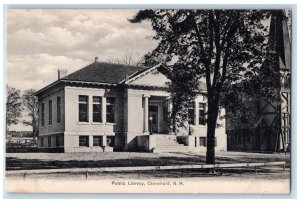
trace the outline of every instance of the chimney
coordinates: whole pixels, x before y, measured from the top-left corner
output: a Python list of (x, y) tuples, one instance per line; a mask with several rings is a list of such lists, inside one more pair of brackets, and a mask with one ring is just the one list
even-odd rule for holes
[(95, 62), (98, 62), (98, 57), (96, 56), (95, 58)]
[(58, 69), (58, 80), (66, 76), (68, 72), (66, 69)]

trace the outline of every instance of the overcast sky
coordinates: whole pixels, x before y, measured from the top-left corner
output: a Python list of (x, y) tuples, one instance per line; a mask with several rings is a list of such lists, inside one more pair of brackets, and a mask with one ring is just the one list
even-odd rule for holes
[[(129, 53), (133, 53), (134, 57), (141, 57), (148, 52), (153, 50), (158, 43), (148, 38), (154, 34), (149, 23), (132, 24), (127, 20), (134, 16), (138, 10), (109, 10), (99, 9), (95, 10), (87, 9), (41, 9), (8, 9), (7, 15), (7, 84), (22, 91), (33, 88), (37, 90), (57, 80), (57, 69), (66, 69), (69, 74), (94, 62), (96, 55), (100, 61), (105, 61), (109, 58), (118, 59)], [(31, 127), (25, 127), (21, 124), (23, 119), (25, 118), (26, 112), (24, 112), (19, 124), (11, 127), (11, 130), (31, 130)]]
[(99, 9), (95, 10), (87, 9), (41, 9), (9, 9), (7, 15), (7, 84), (23, 91), (30, 88), (39, 89), (56, 80), (58, 69), (67, 69), (68, 73), (73, 72), (93, 62), (95, 57), (98, 56), (100, 61), (104, 61), (110, 58), (121, 58), (127, 53), (132, 53), (136, 56), (142, 56), (156, 47), (157, 42), (147, 38), (153, 34), (149, 23), (132, 24), (127, 20), (137, 14), (137, 10), (109, 10)]

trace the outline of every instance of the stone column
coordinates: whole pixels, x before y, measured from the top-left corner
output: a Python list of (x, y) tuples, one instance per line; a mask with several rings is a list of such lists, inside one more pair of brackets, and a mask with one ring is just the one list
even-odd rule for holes
[(149, 117), (148, 119), (149, 115), (148, 115), (149, 113), (149, 104), (148, 100), (150, 96), (148, 95), (143, 95), (144, 101), (144, 133), (147, 134), (149, 133)]
[(106, 122), (106, 97), (103, 96), (102, 99), (102, 113), (101, 111), (102, 115), (102, 123), (105, 124)]
[[(168, 109), (168, 115), (170, 116), (171, 115), (173, 106), (171, 99), (171, 97), (167, 97)], [(174, 125), (173, 120), (169, 121), (171, 122), (169, 128), (171, 129), (172, 127), (172, 131), (168, 132), (171, 134), (174, 134), (175, 132), (175, 123)], [(171, 119), (170, 117), (168, 118)]]
[(195, 119), (194, 117), (195, 125), (198, 126), (199, 124), (199, 101), (198, 103), (196, 99), (195, 99), (194, 104), (195, 110), (194, 108), (194, 113)]
[(167, 98), (168, 112), (170, 113), (172, 110), (173, 106), (172, 105), (171, 99), (172, 98), (168, 97)]

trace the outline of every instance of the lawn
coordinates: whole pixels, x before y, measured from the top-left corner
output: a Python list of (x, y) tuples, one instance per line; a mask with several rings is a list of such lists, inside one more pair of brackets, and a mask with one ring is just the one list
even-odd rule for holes
[[(197, 164), (205, 164), (205, 153), (184, 153), (180, 152), (176, 153), (148, 153), (126, 152), (112, 152), (108, 153), (6, 153), (6, 170), (19, 170), (42, 169), (76, 168), (112, 167), (133, 166), (157, 166), (174, 165)], [(261, 153), (226, 152), (216, 152), (216, 163), (230, 163), (253, 162), (285, 161), (287, 162), (286, 168), (290, 168), (290, 154), (278, 153), (270, 153), (272, 154)]]

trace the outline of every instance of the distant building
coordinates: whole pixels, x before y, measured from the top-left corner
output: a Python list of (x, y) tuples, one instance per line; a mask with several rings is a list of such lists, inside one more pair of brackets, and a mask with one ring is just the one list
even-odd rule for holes
[(28, 147), (37, 147), (37, 140), (33, 138), (33, 134), (32, 131), (8, 131), (8, 135), (10, 135), (6, 137), (6, 148), (7, 152), (15, 152), (17, 151), (12, 151), (12, 147), (13, 148), (23, 149), (25, 152)]
[(268, 103), (264, 97), (254, 97), (245, 96), (245, 105), (250, 106), (254, 117), (259, 118), (254, 125), (248, 125), (240, 121), (247, 119), (242, 114), (238, 119), (228, 118), (226, 124), (227, 124), (226, 129), (227, 136), (228, 150), (237, 151), (278, 151), (280, 150), (285, 151), (290, 149), (291, 137), (291, 114), (291, 106), (290, 89), (291, 81), (290, 77), (291, 63), (291, 46), (289, 29), (284, 11), (278, 10), (272, 14), (270, 23), (269, 40), (270, 46), (277, 55), (276, 65), (272, 67), (275, 72), (280, 73), (277, 79), (280, 88), (278, 88), (276, 93), (278, 96), (276, 101), (269, 102)]
[[(148, 68), (98, 62), (95, 62), (69, 75), (60, 79), (40, 90), (36, 94), (39, 100), (39, 128), (38, 145), (39, 149), (57, 150), (68, 152), (98, 152), (118, 150), (131, 151), (190, 151), (201, 150), (206, 151), (206, 101), (201, 92), (189, 107), (191, 135), (187, 132), (180, 132), (180, 139), (173, 135), (170, 128), (169, 114), (172, 107), (167, 84), (169, 80), (163, 73), (168, 69), (160, 65)], [(225, 127), (221, 127), (216, 129), (216, 150), (226, 150), (227, 146), (226, 140)], [(205, 84), (200, 82), (202, 89), (206, 89)]]
[(7, 132), (9, 133), (11, 137), (31, 137), (32, 139), (33, 135), (33, 132), (31, 131), (11, 131)]

